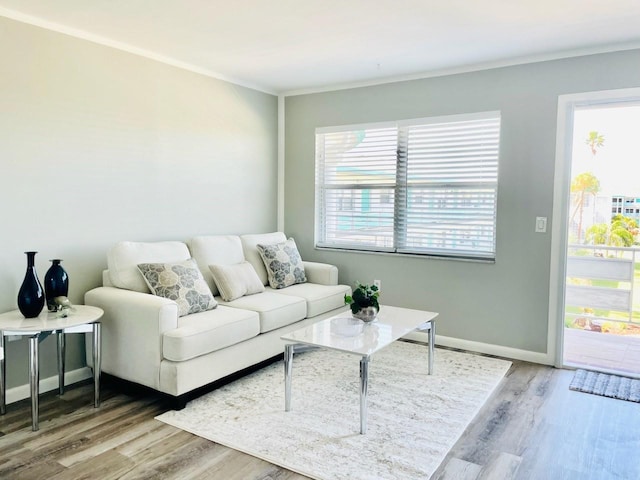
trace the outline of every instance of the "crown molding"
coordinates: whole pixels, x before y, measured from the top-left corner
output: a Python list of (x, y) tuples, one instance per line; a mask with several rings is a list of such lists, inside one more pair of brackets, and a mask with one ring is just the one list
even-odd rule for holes
[(168, 65), (247, 88), (272, 95), (276, 95), (278, 93), (256, 84), (231, 77), (185, 62), (121, 42), (105, 37), (50, 21), (13, 10), (0, 7), (0, 16), (13, 20), (49, 30), (119, 50), (156, 61)]
[(529, 64), (598, 54), (640, 49), (640, 41), (629, 42), (567, 50), (543, 54), (532, 55), (488, 62), (482, 62), (475, 64), (429, 71), (419, 73), (386, 77), (382, 79), (376, 79), (317, 87), (290, 90), (279, 93), (285, 97), (321, 93), (350, 89), (383, 85), (387, 84), (460, 74), (513, 66)]

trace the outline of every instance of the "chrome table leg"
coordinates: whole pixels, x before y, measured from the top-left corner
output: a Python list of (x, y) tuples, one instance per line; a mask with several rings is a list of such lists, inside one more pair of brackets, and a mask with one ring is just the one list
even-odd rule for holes
[(4, 332), (0, 330), (0, 347), (3, 351), (3, 355), (0, 359), (0, 414), (4, 415), (6, 412), (6, 377), (5, 358), (6, 354), (4, 338)]
[(291, 407), (291, 386), (292, 366), (294, 350), (294, 344), (285, 344), (284, 360), (285, 380), (285, 411), (290, 411)]
[(65, 369), (66, 347), (66, 340), (64, 331), (57, 331), (57, 343), (58, 365), (59, 387), (59, 395), (63, 396), (64, 392), (65, 383), (64, 381)]
[(35, 431), (39, 430), (39, 421), (38, 417), (39, 413), (39, 356), (38, 352), (39, 350), (39, 335), (37, 334), (29, 337), (30, 377), (31, 402), (32, 420), (32, 430)]
[(360, 361), (360, 433), (365, 435), (367, 428), (367, 404), (368, 382), (368, 376), (369, 356), (363, 356)]
[(93, 366), (94, 388), (94, 407), (97, 408), (100, 406), (100, 386), (101, 364), (101, 323), (96, 321), (93, 325), (93, 333), (92, 337), (93, 341)]
[(428, 373), (430, 376), (433, 372), (434, 363), (435, 343), (435, 322), (433, 319), (424, 323), (417, 328), (418, 331), (423, 332), (428, 331)]
[(428, 374), (431, 375), (433, 371), (434, 358), (435, 342), (435, 322), (430, 320), (429, 339), (429, 343), (428, 347), (429, 351), (429, 355)]

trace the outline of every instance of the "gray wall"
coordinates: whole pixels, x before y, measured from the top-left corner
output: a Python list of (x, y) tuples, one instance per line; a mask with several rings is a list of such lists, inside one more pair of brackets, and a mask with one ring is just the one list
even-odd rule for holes
[[(263, 232), (276, 229), (277, 167), (277, 97), (178, 69), (130, 54), (0, 17), (0, 312), (17, 308), (16, 296), (25, 273), (25, 250), (37, 250), (36, 265), (41, 281), (53, 258), (61, 258), (70, 278), (70, 300), (81, 304), (84, 292), (100, 284), (108, 247), (120, 240), (142, 240), (186, 239), (195, 234)], [(7, 344), (8, 388), (27, 383), (27, 341), (15, 341)], [(55, 374), (55, 340), (48, 337), (41, 346), (41, 379)], [(68, 341), (68, 371), (83, 366), (82, 340), (72, 334)]]
[[(439, 311), (438, 331), (440, 335), (537, 352), (546, 352), (551, 234), (533, 234), (535, 216), (552, 217), (552, 206), (558, 96), (564, 94), (640, 86), (640, 50), (553, 61), (369, 87), (287, 97), (285, 107), (286, 178), (285, 185), (285, 228), (288, 234), (294, 236), (305, 259), (334, 263), (340, 267), (340, 281), (344, 283), (382, 281), (382, 303)], [(497, 255), (495, 264), (476, 263), (387, 255), (365, 254), (313, 250), (314, 215), (314, 129), (318, 127), (487, 111), (501, 110), (502, 122), (498, 202)]]

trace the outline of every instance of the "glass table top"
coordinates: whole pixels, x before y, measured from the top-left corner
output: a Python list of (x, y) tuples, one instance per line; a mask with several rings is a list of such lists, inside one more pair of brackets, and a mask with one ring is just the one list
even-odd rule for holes
[(382, 305), (375, 322), (365, 323), (352, 317), (349, 311), (330, 318), (323, 320), (286, 334), (281, 337), (284, 341), (328, 348), (365, 356), (369, 356), (405, 335), (419, 328), (426, 329), (430, 327), (430, 323), (437, 317), (439, 313)]

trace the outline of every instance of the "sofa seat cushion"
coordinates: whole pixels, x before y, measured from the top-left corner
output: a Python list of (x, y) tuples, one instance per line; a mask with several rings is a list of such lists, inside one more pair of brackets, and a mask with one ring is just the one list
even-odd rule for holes
[(256, 336), (260, 333), (260, 321), (257, 312), (226, 307), (219, 305), (216, 309), (204, 312), (188, 315), (178, 318), (178, 327), (163, 334), (163, 358), (173, 361), (182, 361), (197, 357), (235, 344)]
[(220, 297), (216, 297), (220, 305), (225, 305), (230, 307), (251, 310), (258, 313), (260, 320), (260, 332), (263, 333), (294, 323), (305, 318), (306, 314), (306, 302), (304, 298), (298, 297), (291, 295), (281, 295), (268, 290), (264, 292), (239, 298), (230, 302), (226, 302)]
[(306, 300), (307, 319), (344, 306), (344, 295), (352, 293), (350, 287), (345, 285), (323, 285), (308, 283), (303, 283), (290, 286), (286, 288), (277, 290), (268, 288), (266, 293), (270, 291), (275, 292), (279, 295), (300, 297)]

